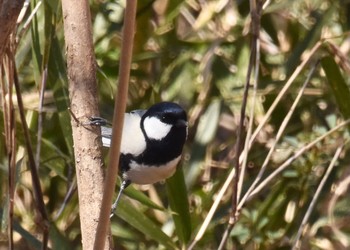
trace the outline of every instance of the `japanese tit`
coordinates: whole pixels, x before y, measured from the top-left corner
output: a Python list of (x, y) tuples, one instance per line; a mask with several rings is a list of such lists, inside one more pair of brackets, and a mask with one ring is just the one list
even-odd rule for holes
[[(121, 194), (126, 187), (131, 183), (142, 184), (152, 184), (171, 177), (176, 172), (176, 167), (180, 160), (184, 144), (187, 138), (188, 129), (187, 124), (187, 115), (183, 108), (177, 104), (170, 102), (162, 102), (153, 105), (147, 110), (136, 110), (125, 114), (122, 136), (120, 157), (119, 162), (119, 167), (122, 179), (122, 184), (116, 201), (112, 207), (111, 217), (116, 207)], [(111, 147), (112, 128), (105, 126), (108, 124), (104, 119), (93, 117), (89, 123), (93, 125), (101, 125), (102, 144), (106, 147)]]

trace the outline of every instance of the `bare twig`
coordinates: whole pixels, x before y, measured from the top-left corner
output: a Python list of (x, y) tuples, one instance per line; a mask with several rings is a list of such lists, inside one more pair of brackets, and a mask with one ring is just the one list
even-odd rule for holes
[(252, 98), (252, 103), (249, 118), (249, 123), (244, 148), (242, 153), (243, 161), (241, 165), (242, 165), (240, 172), (240, 176), (238, 181), (237, 200), (238, 201), (240, 200), (243, 184), (243, 182), (247, 165), (249, 148), (249, 142), (252, 135), (253, 128), (254, 124), (254, 120), (255, 106), (257, 95), (257, 91), (259, 74), (260, 54), (260, 39), (257, 39), (255, 64), (254, 83)]
[(124, 18), (123, 38), (122, 42), (119, 72), (119, 81), (118, 90), (115, 101), (113, 121), (113, 128), (111, 148), (110, 148), (109, 153), (110, 159), (104, 187), (104, 191), (96, 235), (94, 247), (95, 250), (103, 249), (110, 220), (109, 219), (110, 211), (115, 187), (118, 174), (119, 163), (120, 147), (123, 125), (128, 93), (128, 83), (129, 83), (132, 54), (135, 26), (137, 0), (128, 0), (126, 6)]
[(249, 145), (250, 149), (257, 136), (261, 130), (266, 124), (270, 117), (272, 113), (275, 109), (278, 104), (284, 96), (296, 78), (307, 64), (315, 53), (318, 51), (321, 46), (323, 42), (324, 41), (318, 41), (320, 42), (316, 43), (309, 53), (301, 63), (295, 70), (281, 90), (279, 92), (276, 98), (269, 108), (262, 120), (254, 132), (251, 139)]
[(37, 167), (38, 169), (40, 164), (41, 144), (43, 127), (43, 116), (42, 118), (44, 97), (46, 87), (47, 77), (47, 68), (45, 68), (42, 74), (42, 80), (40, 90), (39, 102), (38, 111), (38, 127), (37, 138), (36, 157), (36, 161)]
[[(8, 233), (9, 249), (14, 249), (13, 234), (13, 228), (14, 224), (13, 219), (14, 197), (15, 189), (15, 179), (16, 157), (16, 153), (15, 126), (13, 101), (12, 98), (6, 98), (6, 92), (8, 96), (12, 96), (13, 82), (13, 74), (11, 74), (13, 66), (8, 57), (4, 57), (2, 61), (3, 62), (3, 66), (7, 68), (7, 75), (1, 66), (0, 77), (2, 90), (1, 93), (2, 106), (3, 108), (4, 126), (5, 146), (8, 162), (8, 210)], [(4, 80), (6, 74), (7, 78), (7, 87)]]
[[(321, 46), (323, 41), (320, 41), (314, 46), (305, 58), (301, 63), (295, 70), (282, 89), (279, 93), (267, 112), (258, 126), (255, 130), (249, 141), (248, 150), (251, 148), (257, 136), (261, 130), (266, 124), (277, 105), (281, 100), (293, 83), (296, 78), (304, 68)], [(223, 196), (226, 192), (235, 175), (235, 169), (232, 169), (220, 190), (216, 196), (216, 198), (209, 211), (204, 221), (196, 235), (193, 241), (188, 248), (192, 249), (196, 244), (203, 236)], [(240, 165), (243, 160), (244, 153), (240, 155)]]
[(77, 126), (81, 124), (84, 125), (84, 124), (79, 121), (79, 120), (72, 111), (70, 107), (68, 107), (68, 110), (71, 116), (71, 117), (75, 122)]
[(282, 122), (277, 132), (276, 137), (273, 144), (270, 149), (260, 169), (258, 174), (240, 202), (238, 207), (242, 208), (247, 198), (254, 189), (258, 183), (261, 179), (269, 163), (274, 151), (288, 124), (300, 100), (303, 95), (305, 89), (317, 67), (319, 63), (319, 61), (317, 61), (312, 68), (308, 75), (306, 80), (305, 80), (303, 85), (299, 91), (297, 96), (292, 105), (289, 111)]
[[(332, 230), (335, 236), (344, 247), (344, 249), (349, 249), (350, 244), (350, 240), (345, 232), (342, 232), (339, 227), (341, 227), (338, 222), (340, 221), (335, 219), (335, 210), (337, 202), (340, 197), (347, 197), (346, 194), (348, 194), (348, 190), (350, 186), (350, 175), (349, 175), (344, 178), (344, 179), (340, 181), (335, 185), (335, 189), (329, 203), (328, 207), (328, 211), (329, 223)], [(342, 218), (339, 219), (342, 220)]]
[(251, 199), (270, 183), (273, 179), (281, 173), (288, 167), (290, 166), (292, 162), (302, 155), (304, 153), (309, 150), (321, 141), (331, 134), (337, 131), (341, 128), (349, 124), (350, 124), (350, 119), (347, 120), (342, 122), (326, 133), (316, 139), (305, 146), (299, 149), (293, 156), (288, 159), (273, 172), (260, 183), (251, 193), (248, 197), (247, 200)]
[(233, 187), (231, 211), (230, 216), (227, 227), (222, 238), (218, 249), (224, 249), (229, 235), (233, 228), (237, 220), (238, 214), (237, 206), (238, 202), (238, 193), (240, 173), (240, 157), (242, 150), (243, 131), (245, 118), (247, 101), (248, 97), (248, 92), (250, 85), (250, 81), (252, 77), (253, 69), (256, 64), (257, 53), (258, 49), (257, 49), (259, 37), (260, 27), (260, 18), (262, 5), (262, 1), (258, 0), (250, 0), (250, 10), (252, 22), (251, 23), (252, 40), (251, 43), (251, 51), (247, 74), (246, 78), (246, 82), (243, 96), (240, 117), (240, 121), (237, 132), (237, 139), (235, 153), (235, 175), (233, 181)]
[(25, 15), (27, 10), (30, 5), (30, 0), (25, 0), (22, 8), (18, 16), (17, 20), (17, 24), (20, 24), (22, 21)]
[[(25, 117), (24, 107), (16, 69), (14, 68), (13, 75), (14, 73), (14, 83), (16, 91), (19, 112), (21, 120), (22, 127), (27, 151), (28, 154), (29, 166), (31, 173), (35, 203), (36, 207), (39, 217), (36, 221), (43, 231), (42, 249), (47, 249), (49, 227), (49, 223), (48, 218), (43, 199), (43, 196), (36, 164), (33, 150), (29, 132)], [(12, 59), (14, 64), (14, 57), (10, 59)]]
[[(18, 34), (17, 33), (16, 39), (16, 43), (18, 44), (23, 35), (28, 29), (30, 26), (32, 20), (39, 9), (42, 3), (42, 1), (38, 1), (35, 7), (31, 12), (25, 23), (24, 23), (22, 28)], [(26, 0), (25, 6), (24, 4), (22, 11), (24, 16), (27, 7), (28, 9), (29, 3), (28, 5)], [(22, 20), (23, 19), (22, 15), (19, 19), (18, 17), (18, 22)]]
[(14, 203), (14, 199), (16, 182), (15, 176), (16, 170), (16, 137), (15, 120), (14, 116), (15, 110), (14, 111), (12, 100), (11, 100), (9, 105), (11, 108), (9, 111), (9, 119), (10, 131), (8, 139), (10, 139), (10, 146), (8, 154), (9, 170), (9, 179), (8, 183), (9, 189), (9, 207), (8, 211), (9, 215), (9, 247), (10, 249), (14, 249), (13, 233), (14, 224), (13, 217)]
[[(13, 215), (14, 201), (15, 185), (16, 151), (14, 109), (12, 101), (12, 92), (14, 79), (15, 63), (11, 48), (12, 36), (15, 32), (16, 28), (16, 20), (19, 14), (23, 4), (23, 0), (7, 0), (3, 1), (0, 1), (0, 69), (0, 78), (2, 91), (2, 97), (1, 95), (3, 109), (5, 137), (6, 141), (6, 151), (8, 159), (8, 197), (9, 201), (8, 206), (8, 225), (9, 249), (14, 249), (13, 234)], [(7, 88), (5, 85), (5, 71), (4, 67), (5, 63), (7, 67)], [(8, 95), (8, 103), (6, 103), (6, 92)]]
[(207, 215), (197, 234), (194, 239), (190, 245), (187, 249), (190, 250), (194, 249), (195, 246), (203, 236), (210, 222), (213, 217), (216, 210), (223, 196), (227, 190), (230, 185), (235, 174), (235, 168), (233, 168), (225, 182), (219, 192), (216, 196), (216, 198)]
[(54, 217), (53, 216), (53, 220), (57, 220), (59, 218), (63, 211), (66, 206), (72, 197), (75, 192), (76, 192), (77, 188), (76, 180), (74, 180), (70, 185), (68, 190), (60, 207), (58, 211)]
[[(41, 188), (36, 166), (27, 124), (25, 119), (25, 115), (21, 93), (16, 70), (14, 54), (14, 43), (10, 44), (11, 40), (10, 39), (11, 34), (14, 34), (17, 19), (23, 4), (22, 0), (17, 1), (1, 1), (0, 9), (5, 11), (0, 11), (0, 23), (2, 24), (0, 28), (0, 62), (3, 63), (3, 56), (6, 50), (7, 51), (9, 70), (8, 74), (11, 84), (14, 83), (16, 91), (19, 111), (22, 125), (27, 152), (28, 152), (29, 166), (31, 173), (34, 197), (38, 218), (36, 221), (43, 231), (42, 244), (42, 249), (47, 249), (48, 235), (48, 229), (49, 225)], [(12, 165), (10, 172), (9, 185), (10, 212), (9, 216), (10, 222), (10, 250), (13, 246), (12, 243), (12, 221), (13, 205), (14, 183), (14, 173), (15, 159), (14, 142), (15, 144), (14, 125), (7, 126), (7, 134), (11, 142), (12, 152), (11, 161), (8, 163)], [(13, 123), (13, 112), (9, 108), (6, 115)], [(12, 99), (12, 92), (10, 92), (9, 98)]]
[(292, 250), (300, 249), (301, 245), (300, 239), (303, 232), (305, 228), (306, 224), (310, 217), (311, 213), (313, 210), (315, 206), (321, 192), (329, 176), (335, 165), (335, 164), (339, 157), (344, 145), (340, 145), (337, 149), (331, 162), (327, 169), (327, 170), (318, 186), (316, 191), (308, 208), (305, 214), (301, 224), (298, 230), (296, 237), (292, 246)]

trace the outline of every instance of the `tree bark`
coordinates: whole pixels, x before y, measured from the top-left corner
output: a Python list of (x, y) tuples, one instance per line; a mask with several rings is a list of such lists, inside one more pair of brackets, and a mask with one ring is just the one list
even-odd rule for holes
[(10, 35), (13, 31), (15, 31), (16, 22), (19, 14), (23, 6), (24, 0), (0, 0), (0, 60), (2, 60), (3, 54), (8, 44), (9, 39)]
[[(98, 115), (98, 105), (96, 77), (96, 65), (94, 53), (90, 12), (87, 0), (62, 0), (62, 6), (64, 21), (64, 31), (66, 46), (67, 62), (71, 110), (77, 119), (81, 122), (87, 121), (88, 117)], [(102, 165), (102, 161), (101, 144), (99, 136), (99, 128), (86, 128), (77, 123), (76, 119), (71, 119), (73, 135), (75, 160), (78, 189), (80, 218), (83, 249), (93, 249), (96, 230), (98, 222), (103, 190), (103, 183), (104, 175)], [(110, 247), (107, 241), (105, 249), (109, 249)]]

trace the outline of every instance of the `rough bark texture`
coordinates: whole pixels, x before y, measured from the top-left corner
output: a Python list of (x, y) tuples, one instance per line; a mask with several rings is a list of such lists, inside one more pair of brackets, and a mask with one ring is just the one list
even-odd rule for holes
[[(78, 120), (82, 122), (87, 121), (87, 118), (93, 115), (98, 115), (98, 108), (96, 76), (96, 65), (93, 46), (92, 35), (91, 20), (89, 6), (87, 0), (62, 0), (62, 7), (64, 19), (64, 28), (67, 56), (67, 63), (69, 82), (69, 88), (71, 105), (71, 109)], [(94, 240), (98, 221), (103, 191), (103, 173), (100, 146), (97, 129), (90, 130), (78, 125), (74, 119), (71, 119), (73, 133), (75, 160), (78, 188), (80, 216), (83, 249), (93, 249)], [(109, 244), (106, 244), (105, 250), (109, 248)]]
[(3, 55), (4, 52), (8, 43), (10, 35), (15, 29), (14, 29), (16, 25), (16, 21), (23, 5), (24, 0), (0, 0), (0, 59), (2, 59)]

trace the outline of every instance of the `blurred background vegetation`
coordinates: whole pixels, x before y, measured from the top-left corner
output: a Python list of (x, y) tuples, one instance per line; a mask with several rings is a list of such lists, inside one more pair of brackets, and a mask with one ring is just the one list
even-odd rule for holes
[[(238, 219), (226, 242), (225, 249), (290, 249), (301, 233), (300, 249), (350, 249), (350, 168), (348, 127), (340, 127), (304, 152), (302, 147), (316, 140), (341, 122), (350, 118), (350, 57), (350, 2), (346, 0), (297, 0), (291, 1), (273, 0), (265, 2), (260, 21), (260, 56), (257, 88), (251, 83), (245, 120), (245, 134), (251, 122), (251, 129), (255, 130), (278, 95), (282, 94), (281, 99), (252, 144), (247, 156), (242, 189), (242, 198), (256, 178), (264, 162), (268, 162), (261, 180), (266, 179), (275, 170), (285, 163), (285, 169), (244, 204), (238, 215)], [(162, 100), (179, 102), (188, 112), (190, 124), (189, 136), (180, 170), (172, 180), (152, 186), (134, 186), (129, 187), (112, 222), (112, 231), (117, 249), (172, 249), (188, 247), (194, 239), (223, 185), (234, 166), (234, 152), (244, 87), (246, 81), (251, 49), (251, 20), (249, 0), (191, 0), (185, 1), (163, 0), (144, 0), (138, 3), (137, 26), (129, 91), (128, 110), (140, 109)], [(50, 249), (81, 249), (81, 241), (70, 119), (61, 5), (60, 0), (31, 1), (23, 20), (18, 27), (19, 44), (16, 53), (16, 64), (34, 149), (38, 153), (39, 171), (46, 207), (50, 220)], [(125, 1), (90, 1), (97, 66), (101, 116), (111, 120), (114, 106), (113, 94), (116, 87)], [(36, 224), (32, 185), (20, 122), (17, 117), (16, 187), (14, 205), (14, 237), (17, 249), (37, 249), (40, 245), (40, 229)], [(218, 208), (203, 235), (193, 247), (197, 249), (217, 249), (227, 226), (232, 200), (232, 185), (221, 199)], [(1, 249), (7, 247), (8, 171), (4, 137), (0, 136)], [(46, 66), (48, 72), (43, 107), (39, 108), (39, 98), (43, 73)], [(283, 123), (305, 80), (306, 85), (290, 119)], [(324, 176), (325, 184), (314, 206), (309, 206)], [(286, 93), (281, 92), (288, 81), (293, 81)], [(302, 219), (309, 208), (311, 213), (304, 224)], [(276, 139), (280, 127), (286, 125), (283, 133)], [(4, 130), (2, 110), (0, 128)], [(272, 147), (271, 160), (266, 160)], [(41, 112), (42, 123), (37, 121)], [(42, 126), (42, 135), (37, 131)], [(327, 169), (333, 170), (326, 176)], [(30, 19), (29, 27), (24, 25)]]

